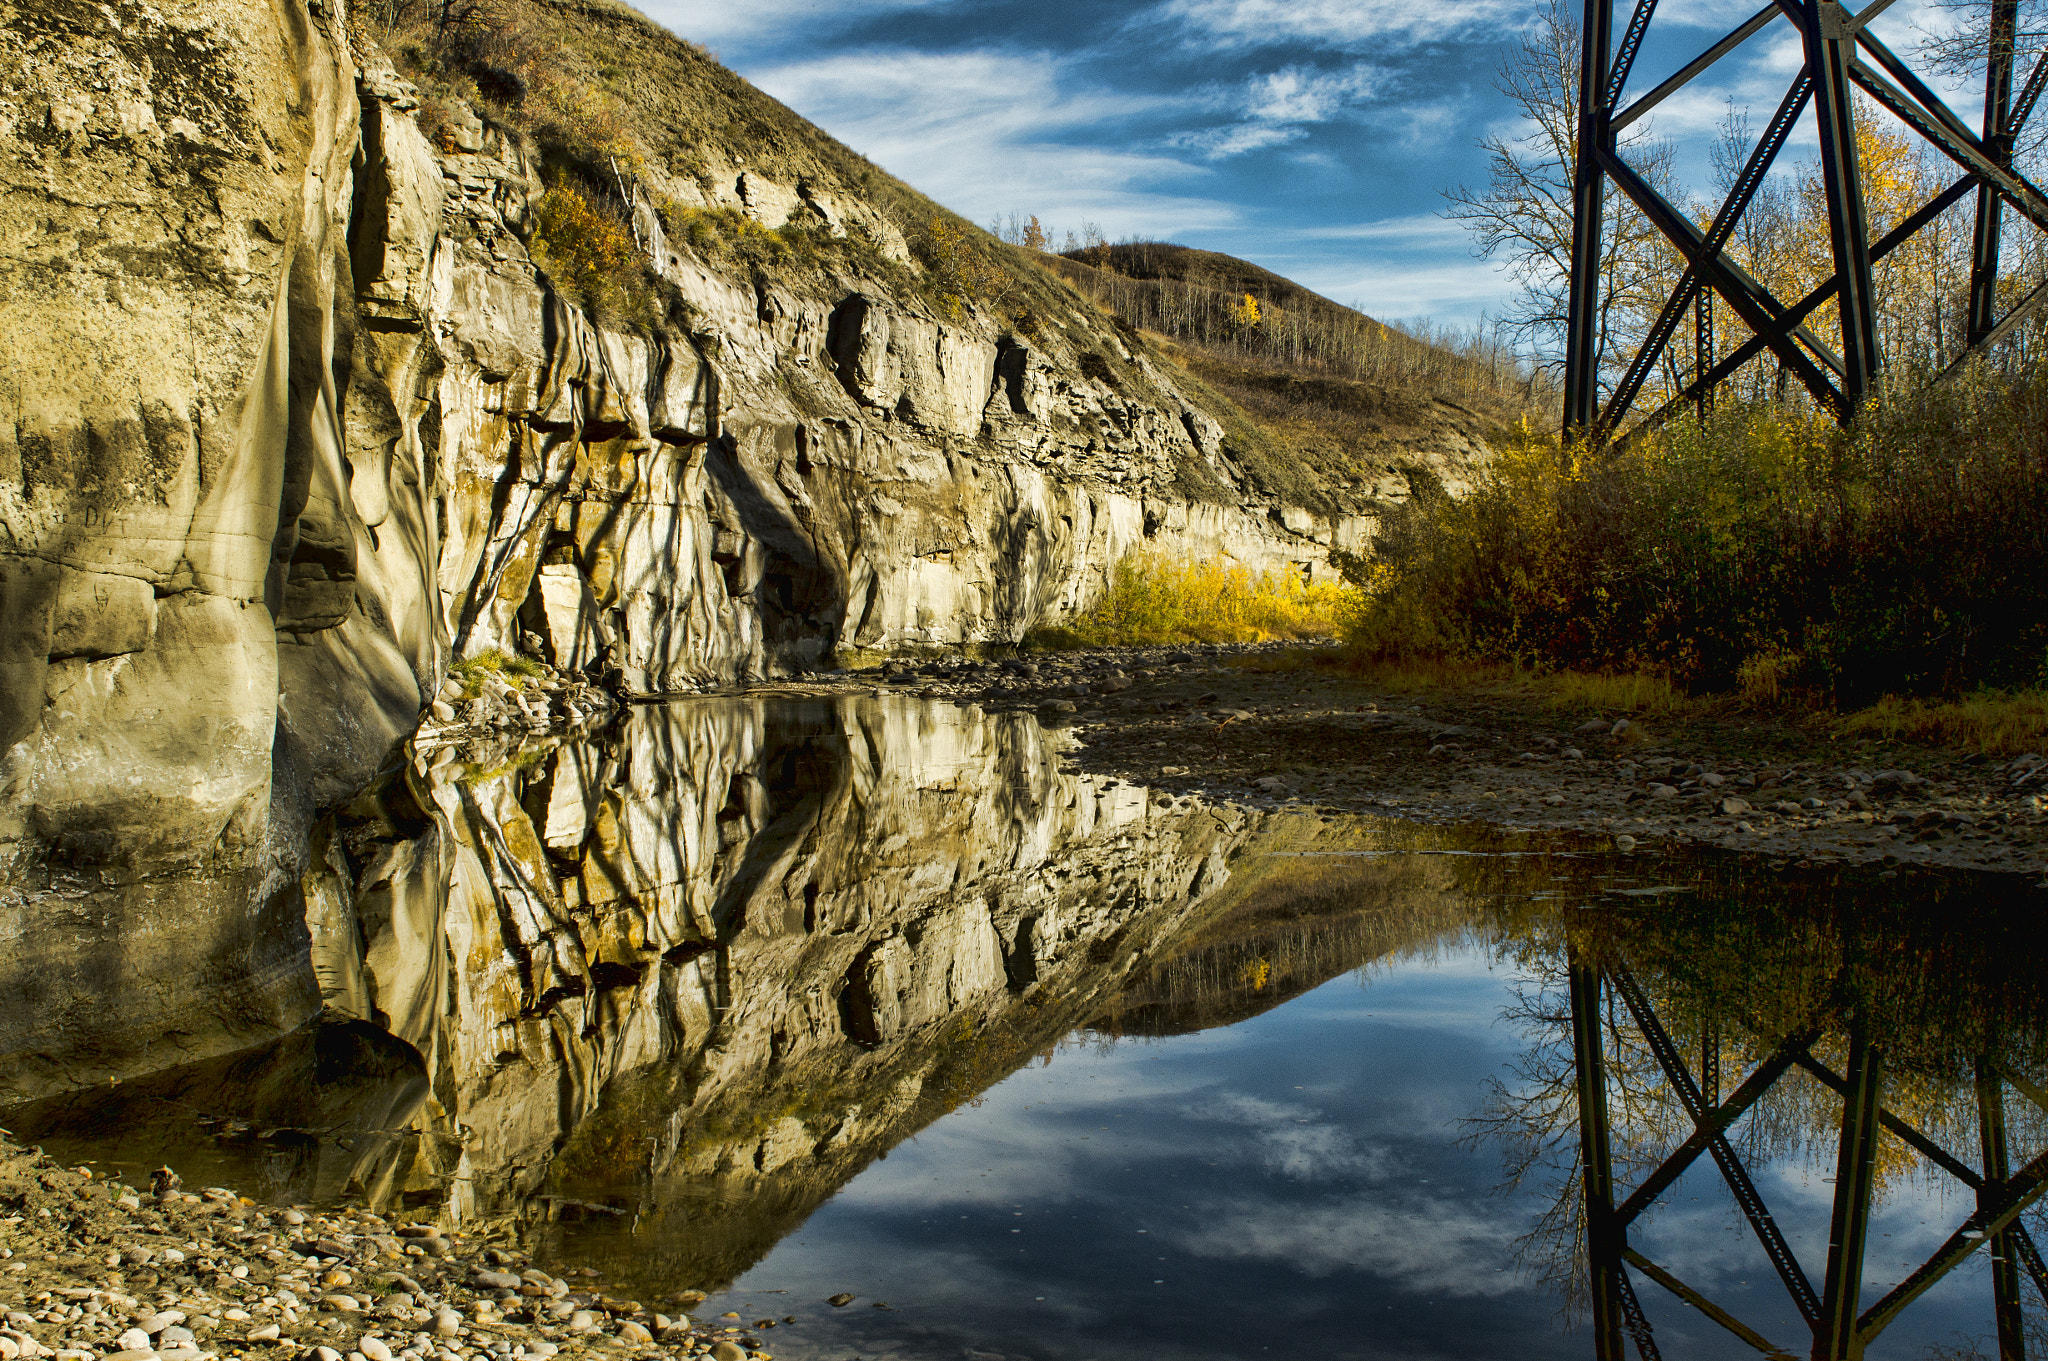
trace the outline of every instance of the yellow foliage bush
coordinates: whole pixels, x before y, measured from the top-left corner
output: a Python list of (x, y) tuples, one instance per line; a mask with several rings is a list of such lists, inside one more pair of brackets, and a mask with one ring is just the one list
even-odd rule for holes
[(548, 190), (535, 212), (532, 254), (560, 290), (599, 312), (618, 320), (651, 322), (656, 304), (645, 261), (629, 231), (614, 217), (597, 209), (582, 193), (561, 179)]
[(1174, 559), (1151, 553), (1132, 553), (1117, 561), (1102, 599), (1065, 625), (1034, 631), (1026, 643), (1038, 646), (1105, 646), (1189, 642), (1248, 642), (1282, 638), (1335, 637), (1356, 605), (1357, 591), (1334, 582), (1310, 584), (1291, 571), (1255, 572), (1248, 567), (1209, 560)]
[(936, 213), (911, 241), (912, 252), (925, 272), (925, 283), (943, 310), (957, 321), (972, 302), (996, 310), (1016, 288), (1016, 281), (1007, 269), (989, 259), (971, 238), (970, 232)]

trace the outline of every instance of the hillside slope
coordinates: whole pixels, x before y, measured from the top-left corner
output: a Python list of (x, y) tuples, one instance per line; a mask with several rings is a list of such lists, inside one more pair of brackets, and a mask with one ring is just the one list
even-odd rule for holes
[(1188, 372), (1212, 406), (1243, 418), (1234, 433), (1248, 484), (1328, 514), (1373, 515), (1426, 480), (1459, 493), (1508, 427), (1541, 407), (1548, 394), (1535, 389), (1510, 355), (1477, 352), (1459, 353), (1405, 334), (1248, 261), (1161, 241), (1092, 246), (1048, 259), (1051, 266), (1125, 326), (1138, 328)]

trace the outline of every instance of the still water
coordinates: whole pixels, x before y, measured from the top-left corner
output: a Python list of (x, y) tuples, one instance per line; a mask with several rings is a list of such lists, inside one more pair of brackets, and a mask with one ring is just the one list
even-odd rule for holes
[[(1847, 1074), (1873, 1073), (1882, 1106), (1924, 1146), (1884, 1133), (1850, 1182), (1871, 1190), (1858, 1301), (1866, 1309), (1934, 1254), (1976, 1208), (1990, 1112), (2003, 1120), (2009, 1191), (2031, 1204), (2031, 1160), (2047, 1146), (2039, 893), (2001, 882), (1618, 858), (1574, 848), (1302, 813), (1248, 815), (1061, 768), (1066, 737), (1025, 717), (912, 701), (751, 699), (638, 709), (609, 734), (551, 747), (420, 760), (381, 811), (335, 830), (337, 883), (308, 889), (314, 955), (333, 1008), (318, 1027), (242, 1055), (7, 1113), (2, 1123), (58, 1153), (135, 1172), (169, 1159), (188, 1179), (280, 1198), (513, 1221), (544, 1263), (596, 1266), (609, 1290), (663, 1306), (687, 1289), (711, 1292), (696, 1316), (738, 1312), (779, 1358), (1593, 1357), (1595, 1279), (1632, 1301), (1629, 1355), (1756, 1356), (1753, 1340), (1806, 1355), (1830, 1274)], [(2023, 1263), (2032, 1209), (1993, 1231), (1870, 1338), (1871, 1357), (1996, 1356), (1992, 1256)], [(1574, 1049), (1573, 976), (1581, 1034), (1596, 1034), (1616, 1205), (1694, 1135), (1694, 1113), (1730, 1099), (1725, 1145), (1693, 1160), (1614, 1239), (1589, 1259), (1579, 1179), (1587, 1048)], [(2030, 1283), (2012, 1306), (2037, 1329), (2041, 1302)], [(1768, 1211), (1754, 1228), (1730, 1185)]]

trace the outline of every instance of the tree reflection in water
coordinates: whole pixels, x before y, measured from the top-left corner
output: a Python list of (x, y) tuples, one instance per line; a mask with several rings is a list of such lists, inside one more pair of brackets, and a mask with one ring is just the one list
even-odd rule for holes
[[(1741, 863), (1660, 864), (1658, 884), (1622, 882), (1572, 860), (1527, 857), (1470, 862), (1468, 892), (1487, 905), (1498, 952), (1527, 978), (1504, 1016), (1529, 1040), (1507, 1080), (1496, 1083), (1467, 1137), (1500, 1145), (1507, 1189), (1548, 1184), (1547, 1208), (1519, 1245), (1522, 1265), (1557, 1291), (1567, 1317), (1590, 1317), (1598, 1358), (1658, 1352), (1636, 1290), (1656, 1283), (1766, 1353), (1855, 1358), (1898, 1312), (1945, 1274), (1988, 1245), (1992, 1261), (1988, 1322), (2004, 1358), (2044, 1352), (2048, 1276), (2032, 1243), (2040, 1229), (2030, 1208), (2048, 1180), (2048, 986), (2040, 966), (2042, 894), (2031, 887), (1974, 876), (1880, 879), (1866, 870), (1775, 874)], [(1629, 1229), (1649, 1223), (1658, 1199), (1693, 1160), (1719, 1170), (1814, 1336), (1767, 1340), (1633, 1248)], [(1856, 1290), (1870, 1214), (1890, 1196), (1949, 1180), (1974, 1191), (1978, 1207), (1927, 1264), (1875, 1299)], [(1819, 1280), (1805, 1275), (1749, 1175), (1783, 1161), (1835, 1172), (1826, 1269)]]

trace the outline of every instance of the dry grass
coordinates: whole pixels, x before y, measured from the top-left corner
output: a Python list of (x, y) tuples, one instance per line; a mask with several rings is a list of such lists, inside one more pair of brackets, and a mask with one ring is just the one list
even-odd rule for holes
[(1435, 657), (1384, 659), (1354, 655), (1340, 648), (1300, 649), (1229, 658), (1227, 665), (1268, 675), (1316, 669), (1342, 671), (1381, 690), (1398, 693), (1453, 691), (1537, 697), (1547, 708), (1596, 710), (1620, 714), (1663, 713), (1701, 708), (1707, 702), (1687, 695), (1665, 678), (1633, 674), (1613, 675), (1576, 672), (1539, 672), (1509, 664), (1470, 659)]
[(1329, 638), (1339, 632), (1355, 593), (1333, 583), (1310, 585), (1289, 571), (1258, 573), (1246, 567), (1220, 562), (1177, 559), (1133, 552), (1115, 565), (1107, 592), (1094, 605), (1065, 625), (1039, 628), (1026, 637), (1026, 646), (1045, 648), (1162, 644), (1180, 642), (1251, 642), (1293, 638)]
[(1984, 691), (1952, 701), (1930, 701), (1887, 697), (1871, 707), (1842, 717), (1837, 727), (1844, 736), (1877, 736), (1888, 741), (1904, 741), (2004, 756), (2041, 751), (2048, 746), (2048, 691), (2030, 690), (2011, 693)]

